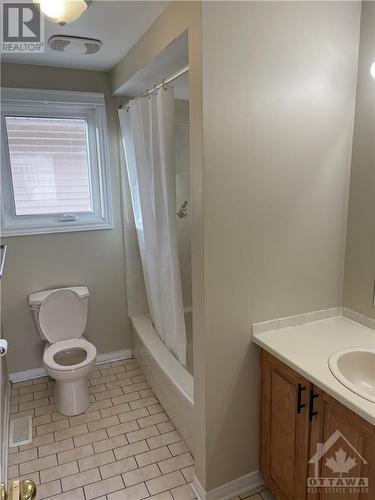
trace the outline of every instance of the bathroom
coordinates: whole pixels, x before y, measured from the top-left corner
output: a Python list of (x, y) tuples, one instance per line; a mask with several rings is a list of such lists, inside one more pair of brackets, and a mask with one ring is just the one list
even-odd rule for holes
[[(0, 394), (2, 498), (70, 499), (251, 500), (322, 498), (375, 499), (374, 292), (375, 266), (375, 5), (372, 1), (325, 2), (73, 1), (44, 0), (27, 3), (3, 2), (3, 33), (1, 61), (2, 158)], [(66, 122), (79, 129), (81, 160), (76, 161), (72, 128), (53, 145), (57, 149), (68, 138), (60, 168), (67, 168), (65, 199), (86, 204), (84, 209), (62, 204), (60, 211), (32, 210), (43, 197), (43, 174), (56, 194), (58, 180), (46, 160), (38, 179), (38, 170), (55, 132)], [(24, 23), (32, 13), (42, 29), (31, 32), (43, 43), (18, 52), (21, 36), (10, 21), (16, 13)], [(19, 195), (14, 163), (19, 145), (24, 146)], [(140, 166), (143, 152), (147, 172), (167, 181), (143, 183)], [(148, 219), (147, 202), (161, 195), (153, 226)], [(40, 130), (25, 137), (24, 128), (38, 121)], [(317, 486), (333, 478), (342, 490)], [(315, 462), (318, 443), (328, 455)], [(4, 31), (17, 39), (13, 51)], [(357, 480), (351, 491), (344, 480)], [(77, 183), (86, 187), (77, 198)]]

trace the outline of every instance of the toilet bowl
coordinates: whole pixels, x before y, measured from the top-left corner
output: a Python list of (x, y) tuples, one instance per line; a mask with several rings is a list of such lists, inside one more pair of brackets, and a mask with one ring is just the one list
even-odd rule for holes
[(96, 360), (97, 351), (94, 345), (83, 338), (87, 323), (87, 305), (89, 293), (87, 287), (71, 287), (37, 292), (29, 296), (29, 303), (33, 312), (39, 333), (46, 343), (43, 355), (43, 364), (49, 376), (55, 380), (55, 405), (57, 410), (64, 415), (69, 416), (77, 415), (86, 411), (90, 404), (89, 397), (88, 376)]

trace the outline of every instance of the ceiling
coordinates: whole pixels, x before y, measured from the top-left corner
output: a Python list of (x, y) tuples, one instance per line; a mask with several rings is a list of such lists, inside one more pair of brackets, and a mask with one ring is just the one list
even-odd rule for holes
[(71, 35), (99, 39), (103, 42), (103, 46), (97, 54), (90, 55), (66, 54), (54, 51), (46, 47), (45, 53), (13, 54), (2, 54), (2, 62), (8, 62), (84, 69), (108, 71), (121, 60), (168, 5), (169, 1), (162, 1), (94, 0), (90, 7), (79, 19), (72, 23), (64, 26), (60, 26), (45, 19), (45, 42), (53, 35)]
[[(159, 83), (182, 68), (188, 65), (188, 33), (185, 32), (172, 42), (146, 66), (140, 70), (123, 85), (116, 94), (130, 97), (134, 97), (139, 95), (147, 89), (151, 89), (154, 85)], [(174, 92), (175, 98), (180, 99), (188, 100), (189, 96), (188, 85), (188, 73), (177, 79), (170, 85), (174, 87)]]

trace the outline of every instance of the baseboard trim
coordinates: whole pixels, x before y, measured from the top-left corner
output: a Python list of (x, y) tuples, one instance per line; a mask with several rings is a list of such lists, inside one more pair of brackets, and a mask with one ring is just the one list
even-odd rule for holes
[(127, 359), (131, 359), (133, 357), (133, 353), (132, 350), (128, 349), (122, 349), (124, 350), (114, 351), (114, 352), (98, 354), (97, 356), (96, 365), (99, 365), (104, 363), (118, 361)]
[(200, 482), (195, 475), (193, 475), (193, 479), (191, 483), (191, 487), (196, 496), (198, 500), (204, 500), (207, 498), (207, 494), (202, 486)]
[(0, 416), (2, 418), (4, 418), (4, 434), (2, 437), (1, 447), (4, 449), (2, 450), (3, 462), (1, 465), (1, 477), (3, 482), (7, 485), (8, 471), (8, 448), (9, 430), (10, 408), (10, 393), (11, 385), (10, 380), (7, 384), (6, 394), (4, 399), (5, 403), (4, 414)]
[(264, 485), (264, 481), (260, 477), (259, 471), (254, 471), (249, 473), (210, 491), (206, 492), (194, 474), (193, 481), (191, 485), (194, 492), (199, 500), (228, 500), (236, 496), (249, 492), (250, 495), (253, 491), (255, 493)]
[[(26, 380), (35, 379), (47, 376), (47, 373), (44, 367), (42, 367), (23, 371), (11, 373), (9, 375), (9, 380), (13, 383), (21, 382)], [(102, 353), (97, 355), (96, 365), (133, 358), (132, 350), (126, 349), (121, 350), (108, 353)]]
[(47, 376), (47, 374), (43, 366), (40, 368), (36, 368), (23, 371), (19, 372), (10, 373), (9, 378), (12, 384), (13, 383), (22, 382), (27, 380), (40, 378), (46, 376)]

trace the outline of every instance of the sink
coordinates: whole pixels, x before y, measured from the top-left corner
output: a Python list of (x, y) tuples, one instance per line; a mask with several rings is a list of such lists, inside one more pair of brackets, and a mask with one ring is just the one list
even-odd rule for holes
[(375, 403), (375, 347), (350, 347), (335, 352), (329, 357), (328, 364), (331, 371), (337, 380), (353, 392), (369, 401)]

